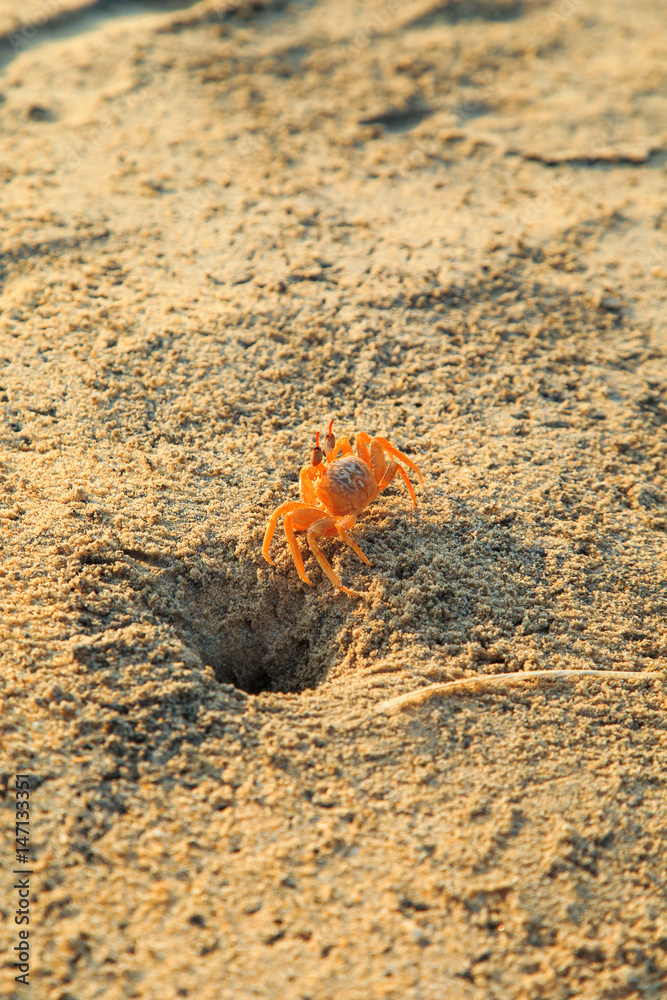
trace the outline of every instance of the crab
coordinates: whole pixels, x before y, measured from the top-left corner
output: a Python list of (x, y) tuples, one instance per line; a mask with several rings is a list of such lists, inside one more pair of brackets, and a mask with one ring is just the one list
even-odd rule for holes
[(383, 437), (370, 438), (364, 431), (356, 434), (356, 456), (348, 438), (335, 439), (332, 420), (324, 440), (324, 448), (320, 447), (320, 435), (317, 431), (310, 465), (304, 466), (300, 473), (300, 501), (287, 501), (276, 508), (270, 518), (263, 541), (262, 553), (271, 566), (276, 565), (268, 553), (278, 521), (282, 517), (289, 548), (299, 576), (306, 584), (313, 586), (306, 573), (295, 531), (306, 531), (309, 545), (321, 568), (334, 587), (351, 596), (358, 596), (344, 585), (320, 549), (319, 539), (337, 536), (347, 543), (365, 564), (373, 565), (349, 534), (357, 517), (393, 480), (397, 474), (403, 479), (411, 498), (413, 511), (417, 504), (414, 488), (399, 460), (417, 475), (422, 486), (424, 482), (421, 471), (416, 464)]

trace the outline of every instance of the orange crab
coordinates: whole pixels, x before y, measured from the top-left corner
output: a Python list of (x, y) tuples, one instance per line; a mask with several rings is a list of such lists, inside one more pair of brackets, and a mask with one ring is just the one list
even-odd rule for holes
[(308, 543), (320, 566), (335, 588), (355, 597), (355, 592), (345, 587), (322, 552), (318, 542), (320, 538), (338, 536), (348, 544), (365, 564), (372, 564), (349, 534), (359, 514), (392, 482), (397, 472), (402, 478), (411, 497), (414, 511), (417, 502), (413, 486), (397, 458), (418, 475), (422, 487), (424, 483), (421, 471), (416, 464), (382, 437), (370, 438), (368, 434), (361, 432), (356, 435), (357, 456), (348, 438), (343, 438), (337, 443), (332, 431), (333, 419), (321, 449), (317, 432), (310, 464), (300, 471), (300, 501), (289, 501), (282, 504), (271, 515), (264, 538), (262, 551), (269, 564), (275, 565), (269, 554), (270, 545), (278, 520), (282, 516), (289, 548), (300, 578), (306, 583), (313, 586), (306, 574), (302, 557), (295, 535), (295, 531), (306, 531)]

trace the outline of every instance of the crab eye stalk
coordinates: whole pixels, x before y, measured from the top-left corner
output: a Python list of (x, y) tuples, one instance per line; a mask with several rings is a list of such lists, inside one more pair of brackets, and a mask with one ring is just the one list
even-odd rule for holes
[(332, 431), (333, 419), (330, 423), (328, 432), (325, 438), (325, 450), (328, 457), (333, 451), (335, 447), (336, 440), (334, 435)]
[(316, 437), (316, 444), (312, 452), (311, 462), (312, 466), (317, 466), (322, 462), (323, 458), (323, 454), (322, 450), (319, 445), (319, 432), (317, 432)]

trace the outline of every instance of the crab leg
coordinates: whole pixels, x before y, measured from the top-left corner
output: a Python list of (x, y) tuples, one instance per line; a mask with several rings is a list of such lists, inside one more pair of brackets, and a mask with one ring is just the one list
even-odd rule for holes
[(422, 474), (418, 466), (404, 454), (389, 443), (386, 439), (379, 437), (375, 437), (372, 442), (372, 446), (378, 443), (388, 454), (404, 463), (413, 471), (418, 475), (422, 487), (424, 483)]
[(273, 513), (268, 523), (263, 542), (262, 552), (267, 561), (272, 565), (275, 565), (274, 561), (270, 558), (269, 551), (272, 538), (278, 521), (280, 517), (289, 512), (300, 509), (308, 508), (309, 505), (301, 501), (287, 501), (278, 507)]
[(287, 514), (284, 519), (284, 528), (290, 551), (298, 573), (301, 579), (310, 586), (313, 586), (306, 574), (302, 556), (299, 548), (295, 533), (295, 520), (298, 515), (294, 514)]
[(365, 564), (370, 565), (374, 565), (366, 556), (348, 532), (353, 526), (356, 520), (356, 515), (349, 515), (348, 517), (339, 518), (336, 522), (336, 526), (339, 536), (346, 542)]
[(324, 518), (317, 521), (308, 528), (307, 533), (307, 539), (311, 549), (324, 573), (329, 579), (335, 588), (339, 589), (351, 596), (357, 596), (355, 592), (343, 586), (342, 582), (331, 566), (322, 552), (317, 541), (317, 537), (325, 537), (337, 531), (336, 525), (333, 519), (329, 518)]
[[(359, 455), (371, 468), (378, 484), (378, 490), (381, 491), (389, 485), (397, 473), (401, 476), (409, 492), (414, 510), (417, 503), (415, 491), (403, 468), (395, 462), (386, 465), (385, 453), (403, 461), (411, 469), (416, 472), (422, 485), (424, 481), (420, 470), (417, 465), (401, 452), (390, 444), (386, 439), (376, 437), (371, 440), (367, 434), (361, 432), (356, 435), (357, 448)], [(370, 456), (368, 449), (370, 443)]]
[(353, 449), (350, 440), (346, 436), (337, 441), (335, 446), (328, 460), (332, 461), (339, 457), (339, 452), (341, 457), (353, 453)]
[(412, 501), (412, 509), (415, 510), (417, 505), (417, 498), (412, 484), (407, 475), (401, 466), (397, 464), (396, 469), (397, 473), (401, 476), (404, 481)]
[(387, 488), (393, 480), (396, 474), (399, 470), (399, 466), (396, 462), (392, 461), (386, 469), (381, 477), (378, 481), (378, 491), (380, 492)]
[(407, 475), (400, 465), (392, 461), (387, 468), (382, 478), (378, 484), (378, 491), (380, 492), (386, 488), (392, 481), (397, 473), (402, 477), (407, 488), (412, 501), (413, 510), (416, 508), (417, 502), (414, 489)]
[(346, 436), (341, 439), (342, 450), (341, 454), (344, 456), (348, 454), (353, 454), (353, 449), (352, 445), (350, 441)]
[(372, 439), (364, 432), (358, 432), (355, 436), (355, 440), (359, 457), (370, 467), (372, 468), (371, 461), (368, 450), (368, 445)]
[[(338, 530), (336, 522), (332, 517), (322, 517), (323, 511), (319, 508), (293, 502), (291, 511), (285, 511), (283, 524), (291, 555), (300, 578), (309, 585), (313, 585), (307, 576), (295, 532), (301, 530), (307, 531), (307, 539), (311, 549), (323, 571), (335, 587), (353, 596), (354, 592), (344, 587), (322, 552), (317, 542), (317, 537), (324, 537), (336, 534)], [(352, 515), (343, 519), (343, 538), (346, 534), (345, 527), (351, 527), (355, 519)], [(366, 559), (353, 541), (349, 539), (351, 546), (367, 563)]]
[[(384, 478), (386, 467), (386, 461), (384, 451), (382, 447), (375, 444), (375, 439), (371, 440), (369, 436), (363, 432), (359, 432), (356, 436), (357, 450), (360, 457), (369, 465), (378, 484)], [(369, 444), (370, 446), (370, 455), (369, 452)]]

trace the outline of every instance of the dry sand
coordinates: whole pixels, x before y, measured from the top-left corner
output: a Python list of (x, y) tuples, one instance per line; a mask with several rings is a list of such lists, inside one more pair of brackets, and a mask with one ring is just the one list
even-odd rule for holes
[[(1, 755), (5, 791), (2, 996), (42, 1000), (451, 998), (455, 1000), (633, 1000), (667, 993), (666, 777), (667, 299), (667, 18), (662, 0), (448, 0), (223, 4), (123, 7), (1, 3), (0, 319)], [(336, 541), (324, 548), (356, 600), (333, 590), (309, 555), (312, 590), (299, 581), (281, 529), (273, 540), (274, 569), (260, 555), (264, 526), (274, 506), (297, 495), (297, 472), (331, 417), (339, 434), (384, 434), (422, 466), (427, 480), (414, 516), (405, 489), (393, 486), (358, 520), (356, 538), (376, 564), (370, 569)], [(16, 771), (32, 773), (31, 989), (14, 982), (13, 788)], [(497, 683), (498, 674), (572, 669), (609, 671), (599, 676)], [(491, 679), (488, 684), (423, 692), (457, 678)]]

